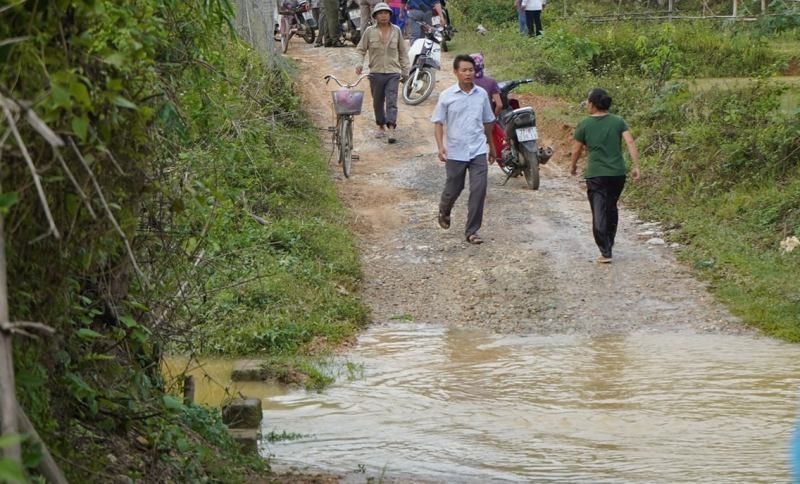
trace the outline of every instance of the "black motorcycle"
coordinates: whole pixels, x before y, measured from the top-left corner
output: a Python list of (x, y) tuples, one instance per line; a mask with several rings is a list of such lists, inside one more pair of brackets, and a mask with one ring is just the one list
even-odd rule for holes
[(357, 0), (339, 0), (339, 13), (337, 33), (337, 43), (343, 46), (347, 40), (356, 46), (359, 43), (362, 31), (362, 22), (359, 5)]
[(544, 164), (553, 156), (553, 149), (549, 147), (539, 147), (535, 110), (531, 107), (520, 107), (518, 100), (509, 98), (509, 93), (520, 85), (533, 82), (532, 78), (521, 80), (505, 81), (499, 83), (502, 106), (497, 123), (498, 128), (493, 130), (493, 139), (500, 156), (497, 161), (498, 165), (506, 175), (505, 184), (510, 178), (524, 175), (528, 186), (533, 190), (538, 190), (540, 181), (539, 172), (539, 165)]

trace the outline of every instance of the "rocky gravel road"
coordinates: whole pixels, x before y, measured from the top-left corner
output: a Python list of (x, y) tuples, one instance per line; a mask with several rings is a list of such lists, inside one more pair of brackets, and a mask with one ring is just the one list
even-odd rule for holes
[[(598, 254), (591, 235), (591, 216), (582, 181), (567, 174), (571, 128), (541, 117), (538, 123), (542, 144), (555, 146), (556, 154), (542, 170), (541, 188), (537, 191), (528, 190), (522, 177), (502, 184), (505, 178), (499, 168), (491, 166), (481, 246), (468, 245), (463, 238), (467, 190), (463, 193), (452, 214), (452, 229), (444, 231), (436, 224), (437, 202), (444, 180), (444, 167), (437, 159), (430, 116), (437, 94), (455, 81), (446, 68), (431, 99), (418, 106), (400, 105), (398, 144), (391, 145), (373, 137), (374, 123), (368, 89), (363, 112), (355, 123), (355, 147), (360, 159), (354, 162), (353, 176), (345, 180), (334, 160), (330, 166), (342, 199), (351, 212), (351, 225), (358, 238), (364, 272), (363, 294), (375, 325), (400, 320), (486, 328), (498, 332), (549, 334), (568, 333), (597, 334), (645, 331), (750, 332), (710, 297), (706, 290), (675, 257), (670, 244), (659, 244), (659, 225), (638, 220), (630, 209), (622, 207), (614, 263), (602, 266), (594, 261)], [(297, 88), (328, 146), (326, 127), (333, 124), (329, 91), (321, 77), (329, 72), (352, 81), (356, 56), (353, 48), (317, 49), (295, 40), (288, 54), (296, 61), (300, 76)], [(522, 105), (553, 103), (558, 101), (525, 94)], [(452, 62), (447, 54), (442, 65)]]

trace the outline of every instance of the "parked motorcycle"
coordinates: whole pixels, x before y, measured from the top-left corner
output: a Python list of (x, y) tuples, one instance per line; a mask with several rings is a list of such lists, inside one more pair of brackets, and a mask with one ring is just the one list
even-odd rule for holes
[(436, 81), (436, 75), (434, 69), (441, 70), (441, 54), (443, 38), (443, 26), (433, 26), (420, 22), (424, 36), (416, 39), (409, 49), (409, 62), (411, 66), (408, 77), (402, 89), (402, 100), (409, 105), (417, 105), (425, 101), (432, 94)]
[(361, 27), (362, 21), (360, 11), (360, 7), (357, 0), (339, 0), (339, 13), (337, 37), (337, 42), (341, 45), (348, 41), (355, 45), (359, 43), (361, 36)]
[(309, 44), (313, 43), (316, 37), (317, 22), (313, 17), (311, 3), (307, 0), (286, 0), (281, 2), (279, 8), (280, 20), (279, 29), (282, 52), (286, 53), (288, 49), (290, 38), (296, 34), (300, 36)]
[(522, 80), (504, 81), (499, 83), (502, 108), (493, 131), (493, 138), (494, 144), (500, 155), (497, 160), (498, 165), (506, 175), (505, 185), (510, 178), (523, 174), (530, 189), (538, 190), (540, 182), (539, 165), (544, 164), (553, 156), (553, 148), (538, 146), (538, 132), (536, 126), (536, 117), (533, 107), (520, 107), (518, 100), (509, 97), (509, 93), (518, 86), (533, 82), (532, 78)]

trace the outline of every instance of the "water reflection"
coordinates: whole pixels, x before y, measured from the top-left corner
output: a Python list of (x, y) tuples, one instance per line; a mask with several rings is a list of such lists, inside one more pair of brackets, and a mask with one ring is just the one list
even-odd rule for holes
[(375, 473), (454, 482), (519, 481), (596, 482), (787, 482), (786, 456), (800, 382), (800, 348), (766, 339), (736, 336), (673, 334), (641, 334), (597, 337), (563, 336), (536, 337), (498, 336), (475, 331), (411, 325), (371, 328), (348, 359), (365, 364), (364, 379), (338, 383), (324, 392), (288, 391), (265, 398), (266, 432), (284, 430), (314, 437), (296, 441), (271, 444), (268, 450), (280, 463), (312, 465), (348, 473), (363, 465)]
[[(162, 369), (162, 373), (167, 381), (176, 386), (180, 383), (178, 376), (184, 373), (193, 376), (195, 381), (195, 402), (214, 407), (221, 407), (226, 401), (241, 395), (258, 398), (265, 400), (273, 396), (286, 394), (285, 386), (268, 383), (256, 382), (234, 382), (230, 379), (234, 364), (234, 360), (218, 359), (198, 360), (181, 357), (170, 357), (165, 360)], [(173, 393), (180, 394), (180, 388)]]

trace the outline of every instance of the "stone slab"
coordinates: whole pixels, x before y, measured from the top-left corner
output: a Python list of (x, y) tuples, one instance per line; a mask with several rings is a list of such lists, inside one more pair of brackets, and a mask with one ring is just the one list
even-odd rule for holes
[(234, 363), (232, 371), (231, 380), (236, 381), (255, 382), (264, 381), (268, 375), (266, 370), (264, 367), (264, 362), (259, 360), (239, 360)]
[(244, 453), (257, 454), (258, 452), (258, 445), (260, 437), (260, 431), (257, 429), (228, 429), (229, 433), (239, 444)]
[(222, 411), (223, 422), (230, 428), (235, 429), (260, 429), (262, 418), (263, 417), (261, 400), (256, 398), (237, 398), (223, 406)]

